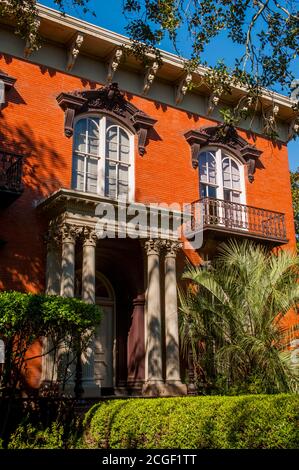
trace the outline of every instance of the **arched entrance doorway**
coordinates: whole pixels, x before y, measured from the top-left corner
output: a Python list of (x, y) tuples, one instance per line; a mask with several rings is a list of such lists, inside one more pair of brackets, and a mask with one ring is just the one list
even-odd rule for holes
[[(93, 397), (101, 395), (111, 394), (115, 385), (115, 296), (113, 287), (106, 277), (101, 272), (96, 272), (96, 279), (95, 294), (96, 304), (100, 306), (102, 311), (102, 317), (100, 325), (96, 329), (95, 335), (87, 351), (82, 357), (83, 368), (82, 371), (82, 382), (85, 397)], [(78, 273), (78, 279), (81, 278), (80, 273)]]

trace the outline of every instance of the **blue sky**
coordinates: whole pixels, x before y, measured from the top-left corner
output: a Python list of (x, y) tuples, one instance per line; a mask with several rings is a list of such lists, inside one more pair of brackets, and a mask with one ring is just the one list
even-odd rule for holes
[[(66, 8), (66, 12), (71, 15), (85, 20), (97, 25), (124, 35), (126, 34), (125, 29), (127, 22), (126, 18), (122, 15), (122, 6), (123, 0), (90, 0), (90, 8), (98, 15), (95, 17), (90, 13), (84, 14), (79, 9), (70, 8)], [(219, 59), (223, 59), (228, 66), (233, 66), (235, 56), (238, 52), (238, 46), (232, 44), (225, 36), (225, 34), (221, 34), (221, 36), (217, 38), (216, 42), (212, 43), (206, 50), (204, 58), (210, 65), (215, 65)], [(295, 170), (299, 165), (299, 139), (296, 141), (291, 141), (288, 146), (289, 150), (290, 169)], [(186, 34), (180, 34), (178, 43), (181, 53), (187, 57), (190, 51), (190, 41), (186, 38)], [(160, 44), (161, 49), (174, 52), (170, 41), (165, 40)], [(53, 0), (39, 0), (39, 2), (49, 7), (56, 8)], [(217, 54), (215, 54), (215, 47), (216, 45)]]

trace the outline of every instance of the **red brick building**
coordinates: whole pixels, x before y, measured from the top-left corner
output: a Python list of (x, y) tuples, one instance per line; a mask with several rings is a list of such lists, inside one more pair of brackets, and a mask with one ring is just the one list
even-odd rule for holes
[[(264, 136), (262, 118), (257, 116), (249, 133), (247, 120), (224, 135), (218, 132), (221, 121), (217, 109), (212, 109), (208, 89), (201, 84), (190, 92), (187, 88), (188, 78), (178, 57), (162, 52), (163, 65), (157, 69), (154, 64), (146, 69), (131, 56), (125, 56), (121, 47), (128, 40), (122, 36), (70, 17), (65, 17), (45, 7), (40, 7), (40, 32), (44, 43), (38, 52), (31, 52), (14, 33), (11, 23), (2, 23), (0, 29), (0, 81), (5, 85), (5, 100), (0, 111), (0, 194), (1, 208), (0, 231), (0, 288), (81, 297), (86, 301), (99, 303), (106, 312), (90, 352), (90, 358), (84, 366), (84, 387), (86, 395), (94, 396), (111, 391), (143, 390), (145, 394), (163, 394), (186, 393), (179, 354), (176, 282), (183, 270), (186, 256), (196, 264), (213, 257), (220, 242), (230, 237), (251, 238), (272, 247), (295, 249), (295, 240), (287, 148), (286, 144), (293, 115), (290, 100), (282, 95), (263, 93), (264, 106), (276, 105), (279, 139), (276, 144)], [(203, 243), (193, 249), (179, 243), (176, 231), (164, 229), (160, 212), (154, 233), (150, 231), (149, 212), (137, 239), (128, 220), (112, 222), (116, 238), (99, 238), (95, 211), (99, 203), (111, 204), (117, 214), (135, 202), (147, 210), (152, 203), (191, 204), (200, 199), (203, 216)], [(51, 356), (31, 367), (29, 377), (32, 386), (37, 387), (48, 380)], [(223, 105), (231, 106), (245, 91), (234, 89), (232, 95), (222, 96)], [(193, 74), (193, 81), (199, 85), (204, 70), (200, 69)]]

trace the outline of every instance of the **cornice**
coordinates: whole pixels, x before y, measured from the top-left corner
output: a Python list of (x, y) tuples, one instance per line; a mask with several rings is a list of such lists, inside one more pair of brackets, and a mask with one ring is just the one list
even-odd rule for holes
[[(62, 15), (60, 12), (42, 5), (38, 4), (40, 24), (40, 34), (43, 40), (44, 47), (49, 44), (65, 49), (66, 54), (65, 71), (76, 75), (76, 66), (72, 71), (73, 62), (77, 60), (77, 55), (84, 56), (107, 66), (106, 79), (107, 84), (111, 79), (111, 65), (115, 63), (116, 52), (131, 44), (130, 40), (126, 37), (69, 15)], [(162, 65), (156, 72), (155, 81), (173, 87), (173, 101), (162, 99), (165, 104), (203, 116), (207, 114), (200, 108), (196, 111), (190, 108), (190, 96), (188, 102), (184, 102), (186, 94), (202, 99), (209, 100), (209, 94), (206, 87), (200, 85), (203, 76), (207, 69), (200, 65), (192, 74), (192, 81), (195, 86), (190, 90), (186, 90), (186, 84), (189, 80), (184, 69), (184, 60), (174, 54), (161, 50)], [(271, 108), (274, 102), (279, 108), (276, 118), (285, 126), (289, 125), (291, 130), (297, 113), (292, 110), (293, 101), (288, 97), (265, 89), (262, 94), (262, 100), (265, 108)], [(142, 63), (137, 61), (134, 57), (127, 55), (121, 62), (117, 63), (117, 67), (113, 69), (113, 74), (118, 68), (145, 76), (146, 72)], [(231, 95), (225, 94), (221, 97), (221, 101), (224, 106), (234, 106), (241, 97), (246, 95), (246, 89), (239, 87), (234, 87)], [(13, 27), (13, 19), (1, 19), (4, 29)], [(34, 62), (38, 56), (37, 63), (43, 63), (38, 53), (25, 59)], [(127, 90), (137, 95), (143, 96), (142, 88), (140, 84), (140, 90)], [(84, 38), (79, 47), (75, 47), (77, 38), (82, 36)], [(105, 83), (104, 79), (98, 79), (94, 77), (88, 79), (100, 83)], [(287, 131), (283, 130), (281, 140), (286, 141)], [(264, 135), (259, 123), (258, 128), (254, 132)], [(221, 117), (215, 114), (212, 120), (221, 121)], [(80, 72), (78, 76), (86, 79), (86, 74)], [(63, 70), (63, 66), (53, 65), (59, 70)], [(246, 123), (240, 127), (247, 128)], [(149, 57), (151, 61), (154, 57)], [(153, 99), (157, 100), (157, 95)], [(19, 57), (18, 52), (15, 56)]]
[[(53, 23), (52, 32), (55, 41), (55, 24), (61, 28), (61, 26), (72, 29), (74, 34), (79, 31), (85, 34), (106, 42), (114, 48), (118, 46), (130, 46), (131, 42), (129, 38), (123, 35), (119, 34), (77, 18), (67, 15), (61, 15), (60, 12), (40, 4), (38, 4), (38, 9), (40, 18)], [(157, 73), (157, 77), (162, 74), (167, 81), (167, 76), (165, 77), (165, 69), (167, 68), (169, 74), (169, 67), (175, 69), (176, 74), (181, 74), (181, 79), (184, 78), (184, 59), (172, 53), (160, 49), (163, 64)], [(262, 93), (262, 99), (270, 104), (274, 102), (280, 106), (290, 109), (294, 103), (289, 97), (270, 90), (264, 89)], [(192, 74), (194, 83), (199, 82), (208, 69), (200, 65)], [(243, 87), (233, 87), (233, 94), (240, 96), (240, 94), (246, 94), (246, 89)], [(173, 77), (169, 76), (169, 81), (173, 83)]]

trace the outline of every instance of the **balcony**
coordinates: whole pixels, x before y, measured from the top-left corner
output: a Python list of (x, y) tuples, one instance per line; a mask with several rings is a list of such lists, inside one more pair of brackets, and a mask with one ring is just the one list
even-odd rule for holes
[(19, 197), (23, 190), (22, 183), (22, 172), (23, 158), (22, 156), (0, 150), (0, 207), (6, 207), (12, 203), (18, 197)]
[(284, 244), (288, 242), (286, 233), (285, 214), (281, 213), (228, 201), (210, 198), (205, 198), (191, 203), (192, 224), (192, 231), (197, 232), (202, 227), (204, 234), (204, 238), (208, 233), (211, 238), (225, 239), (228, 235), (232, 236), (249, 238), (264, 242), (268, 242), (274, 245)]

